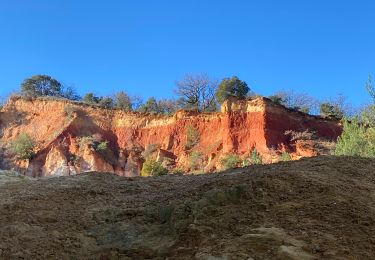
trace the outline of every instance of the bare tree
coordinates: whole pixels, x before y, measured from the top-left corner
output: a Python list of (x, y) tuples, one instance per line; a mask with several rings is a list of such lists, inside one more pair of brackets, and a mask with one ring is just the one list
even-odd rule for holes
[(202, 111), (209, 111), (216, 110), (217, 102), (216, 104), (215, 93), (218, 85), (217, 81), (211, 80), (207, 74), (199, 74), (195, 75), (191, 74), (187, 74), (184, 78), (176, 82), (175, 93), (180, 97), (180, 101), (182, 101), (184, 108), (191, 109), (196, 109)]
[(279, 91), (272, 95), (272, 98), (278, 100), (278, 102), (287, 107), (305, 112), (314, 114), (319, 112), (319, 101), (315, 98), (305, 93), (297, 93), (292, 90), (288, 91)]

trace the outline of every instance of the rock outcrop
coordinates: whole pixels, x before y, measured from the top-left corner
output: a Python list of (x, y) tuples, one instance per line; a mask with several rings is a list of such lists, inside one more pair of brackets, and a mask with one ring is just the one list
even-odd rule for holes
[[(146, 156), (152, 155), (168, 167), (187, 170), (191, 168), (190, 155), (194, 152), (200, 156), (202, 170), (213, 171), (221, 167), (219, 159), (228, 154), (234, 153), (242, 158), (248, 156), (254, 148), (262, 156), (265, 162), (274, 162), (282, 152), (288, 152), (294, 158), (322, 154), (321, 150), (315, 149), (314, 140), (308, 140), (304, 143), (298, 140), (293, 140), (284, 133), (289, 130), (299, 132), (307, 130), (313, 131), (318, 138), (327, 141), (335, 141), (342, 129), (339, 122), (290, 110), (261, 97), (241, 101), (229, 100), (222, 105), (221, 112), (201, 113), (194, 111), (180, 111), (170, 116), (126, 112), (114, 109), (106, 109), (69, 101), (42, 98), (28, 99), (13, 97), (5, 105), (0, 116), (0, 141), (5, 151), (8, 144), (21, 133), (28, 133), (36, 142), (35, 155), (29, 163), (21, 164), (28, 176), (70, 175), (90, 171), (111, 172), (124, 176), (138, 176)], [(187, 146), (187, 128), (195, 129), (196, 139), (191, 148)], [(2, 168), (13, 168), (20, 164), (11, 160), (11, 153), (2, 162)], [(105, 143), (103, 150), (98, 148), (98, 143)]]

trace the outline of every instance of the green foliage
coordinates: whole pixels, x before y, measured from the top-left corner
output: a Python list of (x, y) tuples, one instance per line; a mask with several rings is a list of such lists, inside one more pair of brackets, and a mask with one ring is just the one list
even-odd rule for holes
[(88, 93), (83, 96), (83, 97), (82, 101), (89, 104), (97, 104), (99, 102), (99, 98), (96, 96), (91, 92)]
[(114, 102), (115, 107), (121, 109), (125, 111), (132, 111), (132, 109), (131, 98), (123, 91), (121, 91), (116, 94)]
[(337, 105), (333, 104), (328, 103), (330, 102), (320, 103), (320, 115), (324, 117), (329, 117), (333, 118), (342, 119), (344, 115), (344, 113), (341, 108)]
[(194, 152), (191, 152), (188, 158), (189, 166), (191, 169), (192, 170), (198, 170), (202, 169), (203, 165), (203, 154), (197, 151), (192, 151)]
[(149, 159), (147, 159), (144, 163), (142, 167), (141, 174), (141, 176), (160, 176), (169, 174), (167, 169), (163, 167), (161, 163), (155, 160)]
[(291, 159), (291, 157), (289, 153), (285, 152), (284, 152), (280, 155), (279, 160), (280, 161), (290, 161)]
[(114, 106), (114, 102), (112, 98), (108, 97), (98, 97), (93, 94), (94, 93), (89, 92), (83, 96), (82, 101), (85, 103), (95, 105), (106, 108), (111, 108)]
[(283, 97), (279, 95), (275, 94), (276, 95), (272, 95), (268, 97), (271, 101), (277, 104), (283, 105), (286, 101), (285, 101), (284, 97)]
[(220, 162), (224, 169), (230, 169), (238, 167), (242, 162), (241, 158), (236, 154), (231, 153), (229, 154), (228, 154), (220, 160)]
[(334, 154), (337, 155), (360, 156), (363, 157), (375, 157), (375, 127), (367, 127), (360, 124), (356, 121), (351, 122), (345, 121), (343, 127), (343, 132), (339, 138), (338, 138)]
[(80, 149), (82, 149), (87, 145), (91, 147), (94, 151), (102, 152), (107, 150), (108, 148), (108, 144), (109, 142), (107, 140), (103, 140), (100, 134), (95, 134), (91, 136), (84, 136), (79, 138), (78, 141)]
[(245, 99), (250, 89), (245, 81), (241, 81), (238, 77), (234, 76), (231, 78), (224, 78), (219, 85), (217, 90), (215, 94), (216, 98), (219, 103), (223, 103), (229, 97), (235, 97), (239, 99)]
[(34, 147), (35, 145), (33, 140), (28, 134), (22, 133), (11, 143), (11, 151), (17, 155), (17, 158), (22, 160), (25, 159), (31, 159), (34, 155)]
[(153, 97), (152, 97), (148, 99), (145, 104), (142, 105), (139, 109), (140, 112), (147, 113), (158, 113), (158, 105), (156, 99)]
[(179, 168), (174, 168), (171, 173), (177, 175), (183, 175), (185, 172), (183, 169)]
[(108, 149), (108, 141), (101, 141), (103, 142), (99, 142), (97, 145), (95, 150), (100, 151), (104, 151)]
[(198, 144), (200, 140), (200, 136), (198, 131), (195, 127), (190, 124), (189, 123), (186, 127), (186, 136), (185, 149), (187, 150), (191, 150), (194, 146)]
[(250, 162), (253, 164), (262, 164), (263, 162), (261, 155), (259, 154), (255, 148), (251, 151), (250, 156)]
[(375, 105), (373, 105), (365, 107), (359, 115), (359, 121), (364, 124), (373, 127), (375, 127)]
[(31, 77), (24, 80), (21, 85), (21, 93), (27, 96), (31, 96), (35, 97), (42, 96), (51, 96), (62, 97), (63, 95), (63, 88), (60, 82), (59, 82), (55, 79), (47, 75), (35, 75)]
[(99, 100), (98, 105), (105, 108), (112, 108), (114, 106), (114, 102), (112, 98), (108, 97), (101, 97)]

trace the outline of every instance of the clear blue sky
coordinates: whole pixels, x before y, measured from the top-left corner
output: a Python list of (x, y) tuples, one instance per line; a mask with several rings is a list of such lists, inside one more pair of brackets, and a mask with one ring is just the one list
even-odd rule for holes
[(342, 93), (356, 104), (368, 101), (364, 86), (368, 73), (375, 74), (375, 0), (276, 0), (272, 1), (262, 0), (157, 0), (117, 0), (96, 1), (80, 0), (0, 0), (0, 96), (16, 90), (23, 79), (34, 74), (48, 74), (66, 84), (75, 86), (81, 94), (92, 91), (100, 95), (108, 95), (120, 90), (144, 96), (167, 97), (173, 95), (174, 82), (187, 73), (205, 72), (218, 79), (228, 76), (236, 75), (247, 82), (255, 92), (266, 95), (280, 89), (292, 89), (320, 97)]

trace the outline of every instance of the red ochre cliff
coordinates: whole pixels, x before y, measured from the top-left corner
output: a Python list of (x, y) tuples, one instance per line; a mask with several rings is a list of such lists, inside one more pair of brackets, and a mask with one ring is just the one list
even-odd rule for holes
[[(294, 160), (304, 156), (315, 156), (321, 153), (314, 140), (292, 140), (285, 132), (289, 130), (300, 132), (307, 130), (315, 132), (319, 139), (334, 142), (343, 129), (339, 122), (290, 110), (265, 98), (259, 97), (241, 101), (229, 100), (222, 105), (221, 112), (203, 113), (192, 111), (180, 111), (170, 116), (126, 112), (114, 109), (106, 109), (74, 102), (44, 98), (28, 99), (13, 96), (0, 112), (0, 140), (2, 157), (0, 163), (2, 168), (18, 168), (30, 176), (50, 176), (71, 175), (89, 171), (110, 172), (125, 176), (139, 176), (146, 154), (153, 154), (155, 159), (162, 162), (168, 168), (178, 168), (186, 171), (190, 170), (189, 156), (194, 152), (200, 155), (201, 171), (210, 172), (221, 168), (220, 159), (229, 154), (235, 153), (242, 158), (247, 157), (252, 150), (256, 149), (263, 158), (264, 163), (275, 162), (282, 152), (288, 152)], [(9, 151), (9, 143), (22, 133), (27, 133), (36, 141), (35, 156), (29, 161), (17, 161)], [(198, 141), (191, 150), (186, 148), (187, 130), (190, 126), (197, 133)], [(107, 150), (95, 150), (87, 137), (108, 141)]]

